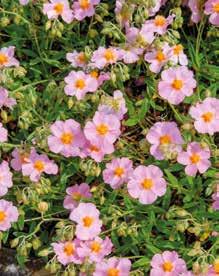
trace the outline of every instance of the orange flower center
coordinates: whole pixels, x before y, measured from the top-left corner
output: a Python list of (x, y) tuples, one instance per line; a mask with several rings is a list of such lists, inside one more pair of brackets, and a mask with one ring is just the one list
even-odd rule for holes
[(153, 186), (154, 185), (152, 179), (144, 179), (141, 184), (144, 189), (147, 190), (151, 189)]
[(156, 16), (154, 21), (156, 26), (159, 27), (161, 27), (165, 25), (166, 21), (165, 17), (161, 16), (157, 15), (159, 16)]
[(27, 153), (22, 153), (24, 154), (20, 154), (20, 160), (22, 164), (23, 164), (27, 163), (29, 158), (29, 154)]
[(81, 63), (85, 63), (86, 59), (85, 55), (82, 51), (82, 53), (79, 53), (77, 57), (78, 61)]
[(93, 218), (88, 216), (85, 216), (83, 219), (84, 226), (86, 227), (90, 227), (91, 226), (93, 222)]
[(82, 198), (82, 196), (80, 192), (74, 192), (72, 195), (72, 199), (78, 201)]
[(160, 137), (160, 144), (163, 144), (161, 145), (166, 144), (170, 144), (171, 142), (171, 137), (168, 135), (164, 135)]
[(7, 63), (8, 62), (8, 58), (5, 54), (1, 53), (0, 54), (0, 65), (3, 65)]
[(201, 116), (204, 121), (204, 122), (208, 123), (211, 122), (214, 116), (212, 112), (207, 112), (205, 113)]
[(114, 61), (116, 58), (114, 53), (113, 50), (109, 49), (106, 49), (104, 55), (104, 56), (107, 61), (107, 62)]
[(90, 6), (90, 1), (88, 0), (80, 0), (79, 3), (81, 8), (84, 10), (88, 9)]
[(183, 50), (183, 46), (180, 44), (178, 45), (176, 45), (173, 50), (173, 51), (175, 55), (179, 55)]
[(89, 147), (91, 152), (99, 152), (101, 150), (99, 148), (94, 145), (92, 145)]
[(61, 15), (64, 9), (64, 4), (62, 3), (58, 3), (54, 5), (54, 9), (56, 13), (60, 15), (60, 13)]
[(110, 268), (109, 270), (108, 268), (107, 275), (108, 276), (119, 276), (120, 275), (120, 271), (116, 268)]
[(201, 159), (199, 154), (194, 153), (194, 155), (193, 153), (190, 157), (190, 159), (193, 164), (197, 164), (200, 160)]
[(219, 3), (215, 3), (213, 6), (213, 11), (217, 13), (219, 13)]
[(108, 132), (108, 126), (104, 124), (101, 124), (96, 127), (96, 131), (97, 131), (99, 135), (103, 136), (107, 134)]
[(124, 173), (124, 169), (121, 167), (117, 167), (114, 171), (114, 175), (118, 177), (121, 177)]
[(68, 256), (69, 256), (73, 255), (75, 251), (74, 246), (72, 243), (68, 242), (67, 242), (64, 247), (64, 253)]
[(175, 90), (179, 90), (182, 89), (183, 85), (183, 81), (178, 79), (175, 79), (172, 84), (172, 86)]
[(43, 171), (45, 166), (44, 167), (44, 162), (40, 160), (36, 160), (34, 164), (34, 167), (37, 171), (42, 172)]
[(214, 267), (214, 271), (218, 274), (219, 274), (219, 260), (215, 260), (213, 267)]
[(101, 248), (101, 247), (100, 243), (99, 243), (95, 241), (93, 242), (92, 242), (90, 247), (93, 252), (98, 253), (100, 252)]
[(61, 137), (61, 140), (63, 144), (68, 145), (72, 143), (74, 138), (73, 134), (69, 132), (65, 132), (67, 133), (63, 133)]
[(162, 51), (158, 51), (156, 57), (156, 59), (160, 62), (166, 61), (165, 60), (166, 58)]
[(78, 79), (75, 83), (75, 87), (79, 89), (83, 89), (85, 86), (85, 81), (82, 79)]
[(97, 79), (99, 75), (97, 71), (94, 70), (90, 72), (90, 76)]
[(171, 272), (173, 269), (173, 264), (172, 263), (167, 261), (167, 263), (166, 261), (163, 265), (163, 270), (166, 272)]
[(4, 211), (0, 211), (0, 223), (5, 221), (5, 220), (7, 216), (5, 212)]

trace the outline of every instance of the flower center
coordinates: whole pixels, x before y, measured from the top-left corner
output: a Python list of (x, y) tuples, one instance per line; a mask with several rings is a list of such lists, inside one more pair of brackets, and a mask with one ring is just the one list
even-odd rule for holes
[(43, 171), (45, 166), (44, 167), (44, 162), (40, 160), (36, 160), (34, 164), (34, 168), (39, 172), (42, 172)]
[(156, 16), (154, 21), (156, 26), (159, 27), (163, 27), (165, 25), (166, 21), (165, 17), (161, 16), (157, 15), (159, 16)]
[(103, 136), (107, 134), (108, 132), (108, 126), (104, 124), (101, 124), (96, 127), (96, 131), (97, 131), (99, 135)]
[(215, 260), (213, 267), (214, 267), (214, 271), (217, 273), (219, 273), (219, 260)]
[(164, 135), (160, 137), (160, 144), (163, 144), (161, 145), (166, 144), (170, 144), (171, 142), (171, 137), (168, 135)]
[(180, 44), (178, 45), (176, 45), (173, 50), (173, 51), (175, 55), (179, 55), (182, 51), (183, 50), (183, 46)]
[(91, 145), (89, 148), (91, 152), (96, 152), (96, 153), (100, 151), (100, 149), (94, 145)]
[(61, 140), (63, 144), (68, 145), (72, 143), (74, 138), (73, 134), (69, 132), (65, 132), (67, 133), (63, 133), (61, 137)]
[(85, 10), (89, 8), (90, 6), (90, 0), (80, 0), (79, 2), (81, 9)]
[(8, 62), (8, 58), (5, 54), (1, 53), (0, 54), (0, 65), (3, 65), (7, 63)]
[(213, 6), (213, 11), (217, 13), (219, 13), (219, 3), (215, 3)]
[(85, 216), (83, 219), (83, 223), (85, 227), (90, 227), (93, 223), (93, 218), (88, 216)]
[(57, 14), (62, 14), (62, 13), (64, 9), (64, 4), (62, 3), (58, 3), (54, 5), (54, 9)]
[(90, 72), (90, 76), (97, 79), (99, 75), (97, 71), (94, 70)]
[(152, 179), (144, 179), (141, 184), (144, 189), (147, 190), (151, 189), (153, 186), (154, 185)]
[(73, 255), (75, 251), (74, 246), (72, 243), (68, 242), (67, 242), (64, 247), (64, 251), (67, 256), (69, 256)]
[(156, 59), (160, 62), (166, 61), (165, 60), (166, 58), (162, 51), (158, 51), (156, 55)]
[(92, 242), (90, 247), (93, 252), (98, 253), (100, 252), (101, 248), (101, 247), (100, 243), (99, 243), (95, 241), (93, 242)]
[(5, 221), (5, 220), (7, 216), (5, 212), (4, 211), (0, 211), (0, 223)]
[(82, 197), (81, 193), (79, 192), (73, 192), (72, 195), (72, 199), (77, 201), (81, 201), (80, 200)]
[(200, 160), (201, 159), (199, 154), (194, 153), (194, 155), (193, 153), (190, 157), (190, 161), (191, 159), (192, 164), (197, 164)]
[(201, 116), (204, 121), (204, 122), (208, 123), (212, 121), (214, 116), (212, 112), (207, 112), (205, 113)]
[(163, 270), (166, 272), (171, 272), (173, 269), (173, 264), (172, 263), (167, 261), (168, 262), (164, 262), (163, 266)]
[(108, 276), (119, 276), (120, 274), (120, 273), (119, 269), (115, 268), (110, 268), (109, 270), (108, 268), (107, 275)]
[(118, 177), (121, 177), (124, 173), (124, 169), (121, 167), (117, 167), (114, 171), (114, 175)]
[(104, 55), (104, 56), (107, 61), (107, 62), (114, 61), (115, 60), (115, 56), (114, 52), (110, 49), (106, 49)]
[(179, 79), (175, 79), (172, 83), (172, 87), (176, 90), (178, 90), (182, 89), (183, 85), (183, 81)]
[(79, 53), (77, 57), (78, 61), (81, 63), (85, 63), (86, 59), (85, 55), (82, 51), (82, 53)]
[(20, 154), (20, 160), (22, 164), (24, 164), (28, 163), (29, 158), (29, 154), (27, 153), (22, 153), (24, 154)]
[(85, 86), (85, 81), (82, 79), (78, 79), (75, 84), (75, 87), (78, 89), (83, 89)]

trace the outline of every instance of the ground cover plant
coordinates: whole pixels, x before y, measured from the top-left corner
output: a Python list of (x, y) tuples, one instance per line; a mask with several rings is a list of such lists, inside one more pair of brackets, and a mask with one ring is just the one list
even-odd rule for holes
[(115, 0), (28, 0), (0, 0), (0, 150), (1, 155), (0, 170), (0, 239), (2, 247), (15, 249), (17, 261), (21, 268), (31, 259), (37, 259), (43, 262), (49, 275), (115, 276), (140, 275), (163, 276), (219, 275), (219, 149), (219, 100), (217, 92), (219, 84), (219, 69), (217, 61), (219, 50), (219, 0)]

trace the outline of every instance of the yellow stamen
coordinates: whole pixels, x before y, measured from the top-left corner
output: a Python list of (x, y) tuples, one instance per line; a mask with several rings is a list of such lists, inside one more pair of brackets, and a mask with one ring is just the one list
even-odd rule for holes
[(217, 13), (219, 13), (219, 3), (215, 3), (213, 6), (213, 11)]
[(165, 25), (166, 21), (165, 17), (161, 16), (157, 15), (159, 16), (156, 16), (154, 22), (156, 26), (161, 27)]
[(173, 269), (173, 264), (172, 263), (167, 261), (167, 263), (166, 261), (163, 265), (163, 270), (166, 272), (171, 272)]
[(179, 90), (182, 89), (183, 85), (183, 81), (178, 79), (175, 79), (172, 84), (172, 86), (175, 90)]
[(80, 63), (85, 63), (86, 59), (85, 54), (82, 52), (78, 54), (77, 58)]
[(43, 171), (45, 166), (44, 167), (44, 162), (40, 160), (36, 160), (34, 164), (34, 167), (37, 171), (42, 172)]
[(67, 242), (64, 247), (64, 251), (67, 256), (70, 256), (74, 254), (75, 250), (74, 245), (72, 243), (68, 242)]
[(7, 216), (5, 212), (4, 211), (0, 211), (0, 223), (3, 222), (5, 221), (3, 220), (5, 220)]
[(0, 65), (6, 65), (4, 64), (8, 63), (8, 58), (4, 53), (0, 53)]
[(54, 9), (58, 15), (62, 14), (62, 13), (64, 9), (64, 4), (62, 3), (58, 3), (54, 5)]
[(144, 189), (147, 190), (151, 189), (153, 186), (154, 185), (152, 179), (151, 179), (147, 178), (149, 179), (144, 179), (141, 184)]
[(91, 152), (98, 152), (101, 150), (99, 148), (94, 145), (91, 145), (89, 148)]
[(84, 10), (88, 9), (90, 6), (90, 1), (88, 0), (80, 0), (79, 3), (81, 8)]
[(85, 86), (86, 85), (84, 80), (82, 79), (78, 79), (75, 83), (75, 87), (79, 89), (83, 89)]
[(114, 268), (110, 268), (109, 270), (108, 268), (107, 275), (108, 276), (120, 276), (120, 271), (118, 269)]
[(201, 159), (199, 154), (194, 153), (194, 155), (193, 153), (190, 157), (190, 161), (191, 159), (192, 164), (197, 164), (200, 160)]
[(95, 242), (92, 242), (90, 247), (93, 252), (98, 253), (100, 252), (101, 248), (101, 246), (99, 242), (93, 241)]
[(208, 123), (212, 121), (214, 116), (212, 112), (207, 112), (205, 113), (201, 116), (204, 121), (204, 122)]
[(98, 72), (96, 71), (91, 71), (90, 74), (90, 76), (97, 79), (99, 76)]
[(170, 144), (171, 142), (171, 136), (169, 135), (164, 135), (160, 137), (160, 144), (163, 144), (161, 145), (166, 144)]
[(116, 59), (115, 55), (112, 49), (106, 49), (104, 55), (104, 56), (108, 63), (109, 62), (117, 60)]
[(173, 50), (173, 51), (175, 55), (179, 55), (183, 50), (183, 46), (180, 44), (178, 45), (176, 45)]
[(84, 226), (86, 227), (90, 227), (93, 223), (93, 218), (88, 216), (85, 216), (83, 219)]
[(74, 138), (73, 134), (69, 132), (66, 132), (62, 134), (61, 138), (61, 142), (66, 145), (68, 145), (72, 143)]
[(114, 175), (118, 177), (121, 177), (124, 173), (124, 169), (121, 167), (117, 167), (114, 171)]
[(160, 62), (166, 61), (165, 60), (166, 58), (162, 51), (158, 51), (156, 55), (156, 59)]
[(79, 192), (74, 192), (72, 195), (72, 199), (78, 201), (80, 201), (82, 197), (81, 193)]
[(109, 129), (108, 130), (108, 126), (104, 124), (101, 124), (96, 127), (96, 131), (97, 131), (99, 135), (103, 136), (107, 134)]
[(214, 265), (213, 263), (214, 270), (218, 275), (219, 273), (219, 259), (215, 260)]

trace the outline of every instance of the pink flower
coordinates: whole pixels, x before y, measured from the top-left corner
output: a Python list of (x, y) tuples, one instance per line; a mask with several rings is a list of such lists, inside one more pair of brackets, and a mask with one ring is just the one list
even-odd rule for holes
[(202, 275), (205, 276), (217, 276), (219, 273), (219, 259), (215, 259), (214, 263), (213, 264), (209, 266), (209, 269), (206, 275)]
[(99, 73), (95, 70), (91, 71), (89, 74), (96, 82), (97, 80), (98, 86), (99, 88), (105, 81), (110, 80), (110, 73), (101, 72)]
[(14, 58), (14, 54), (15, 48), (14, 46), (10, 46), (8, 47), (4, 47), (0, 49), (0, 68), (6, 67), (17, 66), (15, 67), (19, 66), (19, 62), (18, 60)]
[(166, 18), (165, 17), (161, 15), (157, 15), (154, 19), (147, 20), (144, 24), (144, 28), (151, 29), (152, 32), (153, 30), (153, 33), (156, 33), (160, 35), (164, 35), (166, 32), (169, 25), (173, 22), (174, 16), (175, 15), (171, 15)]
[(94, 204), (90, 203), (80, 203), (77, 208), (76, 208), (72, 211), (70, 215), (70, 219), (76, 222), (77, 224), (75, 233), (77, 238), (83, 240), (89, 240), (94, 238), (100, 234), (101, 230), (102, 222), (99, 218), (99, 212)]
[(193, 91), (196, 86), (196, 79), (195, 81), (193, 72), (186, 67), (184, 66), (180, 66), (175, 68), (170, 68), (162, 72), (161, 77), (162, 80), (159, 82), (158, 87), (159, 95), (170, 103), (176, 105), (182, 102), (186, 96), (191, 96), (193, 93)]
[(154, 3), (153, 7), (149, 9), (149, 16), (153, 16), (159, 11), (162, 4), (162, 0), (156, 0)]
[(3, 161), (2, 162), (0, 165), (0, 196), (3, 196), (7, 194), (8, 190), (9, 187), (10, 189), (13, 185), (12, 178), (12, 173), (10, 171), (8, 163), (9, 162)]
[(121, 187), (125, 182), (126, 184), (128, 180), (131, 175), (132, 175), (133, 171), (133, 164), (131, 160), (127, 158), (114, 158), (111, 163), (107, 163), (106, 165), (106, 169), (103, 172), (103, 176), (104, 182), (110, 185), (113, 189), (117, 189)]
[(135, 63), (141, 58), (138, 56), (142, 55), (143, 51), (143, 49), (134, 47), (129, 47), (126, 49), (122, 49), (121, 51), (121, 55), (124, 62), (124, 63), (129, 64)]
[(27, 5), (29, 2), (29, 0), (19, 0), (19, 3), (22, 5)]
[(196, 276), (190, 271), (185, 271), (187, 272), (180, 273), (179, 276)]
[(8, 133), (7, 129), (4, 128), (1, 122), (0, 124), (0, 142), (2, 143), (7, 141), (8, 139)]
[(55, 253), (59, 262), (64, 265), (66, 265), (70, 263), (80, 264), (82, 263), (82, 259), (78, 256), (78, 247), (80, 243), (80, 241), (76, 239), (72, 241), (60, 242), (56, 243), (52, 243), (52, 246)]
[(138, 28), (134, 27), (128, 27), (130, 28), (126, 28), (126, 37), (127, 43), (131, 45), (136, 43), (136, 41), (139, 35), (140, 31)]
[(66, 58), (70, 63), (71, 61), (71, 65), (76, 68), (78, 67), (85, 68), (86, 66), (86, 57), (84, 52), (79, 52), (79, 53), (76, 51), (71, 52), (73, 53), (68, 53), (66, 54)]
[(98, 82), (88, 74), (83, 73), (85, 72), (80, 71), (76, 72), (77, 71), (71, 71), (68, 76), (64, 79), (67, 84), (64, 89), (66, 95), (75, 96), (76, 96), (77, 99), (80, 100), (84, 98), (87, 92), (94, 92), (97, 90), (98, 86)]
[[(150, 23), (149, 25), (147, 20), (142, 26), (141, 30), (140, 30), (138, 35), (137, 35), (137, 39), (141, 38), (139, 39), (145, 44), (152, 44), (155, 38), (153, 25), (152, 27)], [(137, 33), (137, 29), (132, 29), (131, 33), (129, 33), (129, 40), (131, 35), (134, 36), (134, 34), (138, 34)]]
[(211, 165), (211, 163), (208, 159), (210, 158), (210, 151), (208, 147), (202, 148), (200, 144), (196, 142), (191, 142), (187, 147), (187, 152), (183, 151), (178, 154), (177, 161), (181, 164), (186, 165), (185, 171), (187, 175), (194, 176), (195, 176), (198, 170), (200, 173), (204, 173)]
[(126, 104), (125, 100), (121, 91), (119, 90), (117, 90), (113, 92), (113, 97), (103, 97), (103, 98), (100, 105), (98, 107), (98, 111), (108, 115), (110, 114), (114, 115), (120, 120), (122, 120), (127, 111)]
[(205, 4), (205, 8), (204, 13), (208, 15), (210, 15), (209, 21), (214, 25), (219, 26), (219, 0), (208, 0)]
[(114, 148), (113, 144), (108, 144), (104, 145), (101, 140), (99, 140), (91, 142), (88, 140), (87, 140), (83, 149), (82, 150), (82, 151), (85, 156), (89, 156), (97, 162), (101, 162), (106, 154), (110, 154), (114, 152)]
[(192, 14), (191, 19), (194, 23), (199, 23), (201, 19), (201, 15), (199, 0), (189, 0), (188, 2), (188, 6), (191, 10)]
[(188, 60), (186, 55), (184, 54), (183, 50), (183, 46), (180, 44), (173, 46), (172, 49), (171, 58), (170, 56), (170, 61), (172, 61), (175, 65), (178, 64), (186, 66), (188, 64)]
[(73, 19), (73, 13), (69, 6), (69, 4), (68, 0), (50, 0), (50, 2), (43, 5), (43, 13), (47, 15), (49, 19), (58, 19), (59, 16), (61, 16), (63, 20), (67, 23), (71, 23)]
[(83, 199), (87, 199), (92, 197), (92, 195), (90, 192), (90, 188), (88, 184), (86, 183), (81, 183), (80, 185), (76, 184), (73, 186), (67, 188), (66, 191), (67, 195), (64, 200), (63, 207), (64, 205), (64, 208), (71, 210), (75, 209), (79, 204), (82, 198)]
[(0, 202), (0, 231), (4, 231), (8, 230), (11, 226), (11, 224), (17, 221), (19, 215), (18, 210), (11, 202), (1, 199)]
[(212, 135), (216, 132), (219, 132), (219, 99), (208, 97), (203, 102), (199, 103), (196, 104), (196, 106), (192, 106), (190, 109), (189, 113), (195, 121), (194, 124), (195, 129), (200, 133), (207, 133), (211, 135)]
[(22, 165), (28, 163), (29, 161), (29, 156), (30, 156), (29, 152), (26, 152), (26, 151), (15, 148), (12, 153), (13, 160), (12, 158), (11, 163), (11, 167), (16, 171), (21, 171), (22, 167)]
[(157, 49), (150, 51), (152, 52), (147, 52), (144, 57), (145, 61), (149, 62), (150, 64), (149, 68), (151, 69), (149, 70), (155, 73), (159, 73), (164, 65), (167, 63), (170, 58), (171, 49), (168, 44), (169, 43), (164, 43), (164, 44), (161, 49), (157, 50)]
[(140, 203), (145, 204), (150, 204), (154, 202), (157, 198), (159, 196), (163, 196), (166, 192), (166, 182), (164, 178), (163, 179), (163, 174), (161, 170), (156, 166), (152, 165), (146, 166), (141, 165), (134, 169), (134, 171), (132, 175), (131, 175), (127, 186), (129, 194), (134, 198), (139, 200)]
[(53, 135), (48, 136), (48, 142), (49, 148), (52, 152), (59, 153), (65, 156), (65, 157), (76, 156), (80, 156), (80, 148), (84, 146), (85, 142), (85, 139), (79, 123), (72, 119), (69, 119), (65, 121), (56, 121), (50, 128), (51, 131)]
[(82, 20), (86, 17), (90, 17), (94, 15), (95, 11), (95, 5), (99, 4), (100, 0), (78, 0), (78, 1), (73, 3), (73, 8), (74, 16), (77, 20), (81, 21)]
[(116, 116), (114, 115), (107, 115), (102, 112), (97, 111), (94, 116), (92, 121), (87, 122), (85, 126), (84, 131), (86, 137), (91, 143), (100, 141), (103, 146), (103, 148), (107, 148), (108, 146), (113, 144), (119, 136), (121, 132), (120, 131), (120, 122)]
[(8, 94), (8, 90), (3, 88), (4, 87), (0, 87), (0, 108), (4, 106), (10, 108), (12, 108), (15, 104), (16, 106), (16, 100), (12, 98), (10, 98)]
[(180, 273), (186, 272), (187, 271), (185, 262), (183, 259), (179, 258), (178, 253), (174, 251), (165, 251), (161, 254), (155, 254), (152, 259), (151, 262), (151, 264), (152, 268), (150, 272), (150, 276), (172, 276), (181, 275)]
[(25, 176), (30, 176), (31, 181), (35, 182), (39, 181), (40, 178), (42, 173), (50, 174), (54, 174), (55, 176), (58, 172), (58, 167), (54, 162), (54, 161), (49, 159), (46, 154), (38, 154), (34, 148), (33, 148), (30, 153), (28, 160), (28, 162), (23, 163), (22, 166), (22, 174)]
[(96, 262), (98, 263), (102, 261), (105, 256), (109, 255), (112, 251), (112, 249), (113, 245), (111, 241), (107, 236), (104, 240), (98, 237), (95, 238), (95, 239), (88, 241), (82, 242), (81, 241), (80, 246), (78, 249), (78, 253), (80, 257), (85, 258), (87, 257), (88, 258), (90, 262)]
[(96, 264), (96, 268), (94, 274), (93, 272), (93, 276), (105, 276), (107, 275), (112, 276), (116, 275), (117, 276), (128, 276), (130, 275), (131, 263), (129, 259), (125, 258), (120, 258), (112, 257), (108, 259)]
[(171, 151), (180, 152), (182, 147), (180, 146), (183, 144), (183, 140), (179, 130), (175, 122), (156, 122), (150, 129), (146, 137), (146, 138), (151, 145), (152, 143), (151, 149), (150, 147), (150, 152), (155, 158), (159, 160), (163, 160), (165, 157), (165, 150)]
[(91, 66), (96, 68), (101, 69), (110, 64), (114, 64), (115, 63), (120, 59), (122, 54), (121, 50), (118, 49), (113, 47), (107, 48), (107, 49), (103, 47), (99, 47), (95, 52), (94, 50), (91, 60)]
[(213, 201), (212, 208), (215, 210), (219, 210), (219, 184), (217, 184), (217, 186), (215, 187), (217, 187), (216, 191), (212, 196)]

